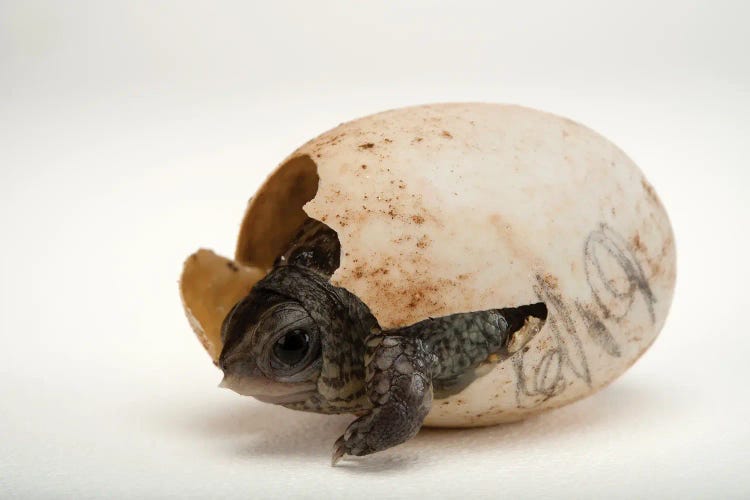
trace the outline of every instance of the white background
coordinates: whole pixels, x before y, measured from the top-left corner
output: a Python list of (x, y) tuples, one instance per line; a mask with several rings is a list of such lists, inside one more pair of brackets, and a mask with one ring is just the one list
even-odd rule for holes
[[(747, 316), (750, 244), (747, 197), (750, 131), (750, 4), (740, 1), (590, 2), (334, 2), (317, 0), (306, 2), (0, 2), (0, 498), (280, 497), (703, 498), (747, 498), (750, 494), (750, 423)], [(301, 143), (340, 122), (380, 110), (417, 103), (458, 100), (514, 102), (568, 116), (598, 130), (628, 152), (655, 186), (673, 219), (679, 258), (677, 291), (668, 324), (650, 351), (626, 374), (606, 390), (582, 402), (518, 424), (475, 430), (427, 430), (403, 446), (331, 469), (329, 448), (351, 418), (305, 414), (265, 405), (215, 388), (220, 376), (191, 333), (178, 299), (177, 282), (183, 258), (202, 245), (230, 255), (245, 202), (269, 170)]]

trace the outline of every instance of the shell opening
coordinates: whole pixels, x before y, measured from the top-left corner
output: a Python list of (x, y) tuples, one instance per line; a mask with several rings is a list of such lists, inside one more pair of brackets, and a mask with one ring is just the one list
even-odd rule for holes
[(309, 218), (303, 209), (304, 205), (315, 197), (318, 190), (319, 179), (315, 162), (307, 154), (293, 157), (280, 166), (266, 181), (256, 197), (251, 200), (240, 230), (235, 256), (236, 260), (243, 264), (264, 269), (270, 269), (276, 259), (284, 250), (304, 221)]
[(548, 311), (546, 305), (542, 302), (531, 304), (512, 308), (504, 309), (503, 313), (511, 328), (511, 332), (507, 347), (510, 354), (514, 353), (525, 347), (527, 343), (540, 332), (546, 322)]
[(241, 227), (235, 262), (220, 256), (208, 250), (199, 250), (186, 260), (180, 280), (180, 291), (186, 314), (194, 331), (216, 365), (222, 347), (221, 326), (227, 314), (236, 303), (247, 295), (256, 282), (263, 278), (279, 255), (294, 236), (300, 225), (308, 218), (302, 207), (317, 194), (319, 180), (316, 165), (308, 156), (298, 156), (290, 159), (269, 177), (257, 196), (251, 200)]

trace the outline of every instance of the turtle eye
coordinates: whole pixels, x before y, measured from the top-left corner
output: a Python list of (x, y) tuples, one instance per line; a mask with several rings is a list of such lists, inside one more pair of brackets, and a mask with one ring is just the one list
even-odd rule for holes
[[(290, 331), (283, 335), (275, 342), (272, 352), (273, 352), (272, 367), (276, 368), (293, 367), (302, 361), (306, 356), (310, 348), (310, 335), (306, 330), (298, 328)], [(279, 363), (283, 366), (273, 366)]]
[(260, 321), (255, 330), (255, 337), (259, 342), (258, 365), (267, 377), (284, 382), (294, 382), (315, 375), (315, 371), (321, 364), (321, 337), (316, 325), (305, 309), (300, 304), (293, 302), (285, 302), (274, 307), (268, 311)]

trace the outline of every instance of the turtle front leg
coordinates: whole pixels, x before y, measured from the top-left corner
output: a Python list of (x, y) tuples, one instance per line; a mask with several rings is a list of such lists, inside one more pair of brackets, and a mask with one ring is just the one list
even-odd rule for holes
[(431, 407), (432, 399), (432, 372), (437, 363), (437, 357), (428, 350), (421, 339), (401, 336), (373, 335), (366, 340), (365, 368), (367, 393), (374, 407), (353, 422), (335, 443), (332, 459), (333, 466), (345, 455), (363, 456), (401, 444), (416, 435)]
[(458, 393), (482, 374), (481, 366), (491, 367), (511, 356), (527, 344), (541, 329), (547, 315), (546, 305), (540, 303), (517, 307), (462, 313), (428, 319), (411, 325), (368, 337), (365, 347), (365, 380), (368, 396), (373, 406), (367, 413), (353, 422), (334, 446), (333, 465), (346, 454), (359, 456), (377, 452), (402, 443), (414, 436), (418, 431), (431, 406), (434, 388), (437, 399)]

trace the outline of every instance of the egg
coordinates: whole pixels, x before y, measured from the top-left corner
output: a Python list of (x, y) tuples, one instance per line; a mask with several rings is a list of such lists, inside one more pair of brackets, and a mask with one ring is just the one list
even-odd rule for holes
[(481, 426), (516, 420), (581, 399), (610, 383), (632, 365), (655, 340), (668, 314), (675, 283), (675, 242), (668, 217), (656, 193), (634, 162), (603, 136), (569, 119), (518, 106), (478, 103), (422, 105), (388, 111), (344, 123), (299, 147), (275, 169), (250, 201), (241, 226), (234, 259), (227, 259), (203, 249), (186, 260), (181, 283), (181, 297), (192, 326), (215, 363), (221, 351), (221, 325), (228, 312), (271, 268), (302, 222), (312, 217), (335, 231), (340, 243), (340, 263), (329, 282), (347, 290), (367, 305), (383, 328), (399, 328), (428, 318), (543, 302), (548, 312), (544, 321), (527, 325), (530, 340), (510, 358), (492, 366), (459, 393), (435, 400), (424, 424), (434, 426)]

